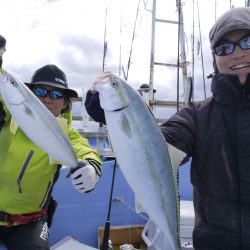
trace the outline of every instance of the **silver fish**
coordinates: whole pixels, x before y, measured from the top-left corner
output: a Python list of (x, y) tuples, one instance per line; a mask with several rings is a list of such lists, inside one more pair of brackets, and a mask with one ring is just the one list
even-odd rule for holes
[(142, 98), (138, 93), (121, 78), (109, 72), (103, 72), (97, 79), (94, 85), (95, 90), (99, 92), (100, 102), (101, 106), (104, 110), (109, 135), (113, 149), (119, 165), (127, 181), (134, 192), (137, 199), (145, 211), (154, 222), (165, 235), (169, 242), (169, 246), (165, 249), (180, 249), (179, 224), (179, 211), (177, 190), (174, 173), (168, 151), (167, 144), (161, 131), (155, 119)]
[(68, 138), (52, 114), (29, 89), (26, 85), (9, 73), (5, 71), (4, 73), (0, 73), (0, 93), (4, 101), (14, 120), (31, 141), (47, 153), (50, 157), (52, 159), (71, 167), (77, 167), (77, 158)]

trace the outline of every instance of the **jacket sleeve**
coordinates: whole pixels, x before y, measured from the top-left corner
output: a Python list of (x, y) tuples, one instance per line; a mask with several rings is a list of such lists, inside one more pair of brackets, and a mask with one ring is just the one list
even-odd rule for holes
[(72, 128), (68, 131), (68, 136), (69, 138), (73, 148), (76, 154), (78, 159), (80, 159), (87, 160), (95, 169), (98, 175), (101, 175), (101, 171), (102, 171), (101, 167), (101, 163), (100, 156), (97, 151), (90, 146), (88, 140), (79, 134), (79, 133), (76, 129)]
[(99, 94), (98, 92), (94, 92), (94, 93), (89, 90), (86, 95), (85, 103), (85, 107), (89, 115), (94, 121), (106, 124), (105, 116), (104, 114), (104, 110), (101, 108), (100, 103)]
[(194, 142), (195, 138), (196, 130), (196, 123), (197, 125), (195, 111), (193, 106), (191, 103), (191, 105), (182, 109), (171, 117), (164, 123), (161, 125), (161, 129), (165, 138), (168, 143), (174, 146), (180, 150), (186, 153), (189, 157), (192, 156)]

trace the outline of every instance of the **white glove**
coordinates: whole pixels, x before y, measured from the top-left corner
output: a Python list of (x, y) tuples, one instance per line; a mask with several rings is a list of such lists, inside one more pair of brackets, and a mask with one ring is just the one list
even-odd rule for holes
[(78, 167), (75, 170), (71, 171), (70, 175), (73, 186), (80, 192), (83, 193), (90, 191), (94, 188), (99, 179), (99, 177), (96, 172), (95, 168), (86, 161), (84, 161), (80, 160), (79, 163)]

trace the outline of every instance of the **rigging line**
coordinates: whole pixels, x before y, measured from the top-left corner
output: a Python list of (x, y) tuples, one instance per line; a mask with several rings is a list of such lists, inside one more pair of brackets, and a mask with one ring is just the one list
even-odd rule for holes
[(176, 3), (177, 8), (178, 12), (178, 41), (177, 62), (177, 113), (179, 110), (179, 104), (180, 106), (179, 99), (179, 91), (180, 93), (179, 86), (180, 85), (179, 82), (180, 80), (179, 79), (180, 63), (180, 57), (179, 59), (180, 55), (180, 17), (181, 9), (180, 11), (181, 5), (181, 4), (180, 0), (177, 0)]
[(107, 20), (107, 2), (106, 0), (106, 5), (105, 16), (105, 20), (104, 35), (104, 42), (103, 53), (103, 57), (102, 70), (104, 73), (105, 67), (105, 63), (107, 51), (107, 45), (106, 36)]
[(120, 38), (119, 53), (119, 76), (121, 76), (122, 69), (122, 65), (121, 61), (123, 60), (121, 60), (122, 54), (121, 56), (122, 46), (121, 42), (122, 40), (122, 16), (121, 14), (120, 21)]
[(140, 0), (138, 2), (138, 4), (136, 16), (134, 28), (133, 32), (131, 45), (130, 50), (128, 62), (127, 67), (127, 72), (125, 80), (129, 79), (128, 78), (129, 70), (131, 62), (131, 58), (133, 46), (135, 35), (136, 26), (138, 17), (140, 2)]
[(204, 96), (205, 100), (206, 98), (206, 85), (205, 81), (204, 66), (204, 62), (203, 58), (204, 59), (203, 55), (202, 42), (201, 32), (200, 23), (199, 7), (198, 1), (200, 0), (197, 0), (197, 12), (198, 16), (199, 32), (200, 45), (201, 53), (202, 69), (203, 82)]
[[(194, 0), (193, 1), (193, 16), (192, 31), (192, 78), (191, 76), (192, 82), (192, 87), (194, 83), (194, 69), (195, 65), (194, 58), (194, 42), (195, 32), (194, 25), (195, 27), (194, 20), (195, 8), (195, 4)], [(192, 88), (192, 93), (191, 91), (189, 100), (192, 100), (190, 99), (194, 100), (194, 88)]]
[(217, 18), (217, 0), (214, 1), (215, 5), (215, 22)]
[[(143, 18), (145, 12), (143, 12), (143, 13), (140, 20), (137, 31), (138, 34), (139, 32)], [(144, 6), (144, 10), (152, 12), (152, 11), (147, 9), (146, 7), (148, 0), (147, 0), (146, 4), (144, 1), (146, 0), (143, 0)]]
[(152, 12), (152, 10), (148, 9), (147, 8), (147, 4), (148, 0), (147, 1), (145, 4), (145, 0), (143, 0), (144, 7), (146, 11), (148, 11)]
[(124, 201), (123, 197), (114, 197), (113, 202), (119, 202), (125, 205), (132, 211), (147, 221), (148, 221), (148, 217), (144, 216), (143, 214), (139, 213), (129, 204)]
[[(106, 47), (108, 47), (106, 39), (106, 35), (107, 19), (107, 1), (109, 0), (106, 0), (106, 4), (105, 17), (104, 35), (103, 53), (102, 71), (103, 73), (105, 70), (105, 65), (107, 50), (108, 48)], [(103, 124), (101, 123), (99, 123), (99, 127), (103, 127)]]
[[(134, 33), (134, 37), (137, 36), (138, 32), (139, 33), (141, 25), (143, 18), (145, 12), (143, 12), (143, 13), (140, 20), (138, 25), (137, 32)], [(122, 65), (121, 67), (121, 71), (122, 69), (124, 79), (126, 79), (129, 77), (127, 76), (126, 76), (124, 67)], [(143, 0), (144, 8), (144, 10), (152, 12), (152, 10), (148, 10), (146, 7), (146, 6), (148, 2), (148, 0), (147, 1), (145, 4), (145, 0)], [(132, 55), (132, 49), (131, 51), (131, 57)], [(131, 63), (132, 62), (129, 62), (129, 66)], [(139, 4), (140, 6), (140, 3)], [(127, 73), (128, 75), (128, 72)]]

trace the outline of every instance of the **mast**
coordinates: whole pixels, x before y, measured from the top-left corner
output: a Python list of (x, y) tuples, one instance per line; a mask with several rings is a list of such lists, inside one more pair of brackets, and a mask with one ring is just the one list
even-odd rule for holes
[(156, 13), (156, 0), (153, 0), (152, 3), (153, 3), (152, 8), (152, 23), (151, 28), (152, 26), (151, 35), (151, 51), (150, 56), (151, 54), (150, 61), (150, 71), (149, 88), (149, 99), (152, 100), (153, 100), (153, 90), (154, 72), (154, 60), (155, 42), (155, 31)]
[[(160, 105), (164, 103), (165, 105), (170, 106), (178, 106), (179, 100), (179, 94), (177, 97), (177, 102), (173, 105), (173, 102), (167, 102), (154, 100), (153, 92), (154, 74), (154, 68), (156, 65), (161, 66), (173, 67), (177, 67), (177, 79), (179, 76), (179, 67), (182, 71), (183, 87), (183, 98), (185, 103), (187, 103), (189, 99), (190, 93), (190, 83), (188, 79), (187, 72), (186, 50), (185, 47), (185, 39), (184, 24), (183, 19), (182, 4), (180, 0), (176, 0), (176, 4), (178, 9), (178, 15), (179, 13), (178, 21), (169, 20), (165, 20), (156, 18), (156, 0), (152, 0), (152, 17), (151, 40), (151, 51), (150, 64), (149, 93), (149, 100), (155, 105)], [(156, 62), (154, 54), (155, 50), (155, 30), (156, 22), (175, 24), (179, 25), (178, 26), (178, 42), (179, 46), (177, 60), (177, 64), (164, 63), (160, 62)], [(177, 80), (177, 85), (179, 85), (178, 79)]]
[(186, 59), (187, 58), (186, 55), (185, 40), (184, 23), (183, 13), (182, 8), (182, 4), (180, 0), (177, 0), (177, 6), (179, 13), (179, 46), (180, 51), (179, 52), (180, 66), (182, 70), (183, 84), (183, 97), (185, 104), (187, 104), (189, 99), (190, 91), (190, 84), (188, 79), (187, 70), (187, 65), (188, 63)]

